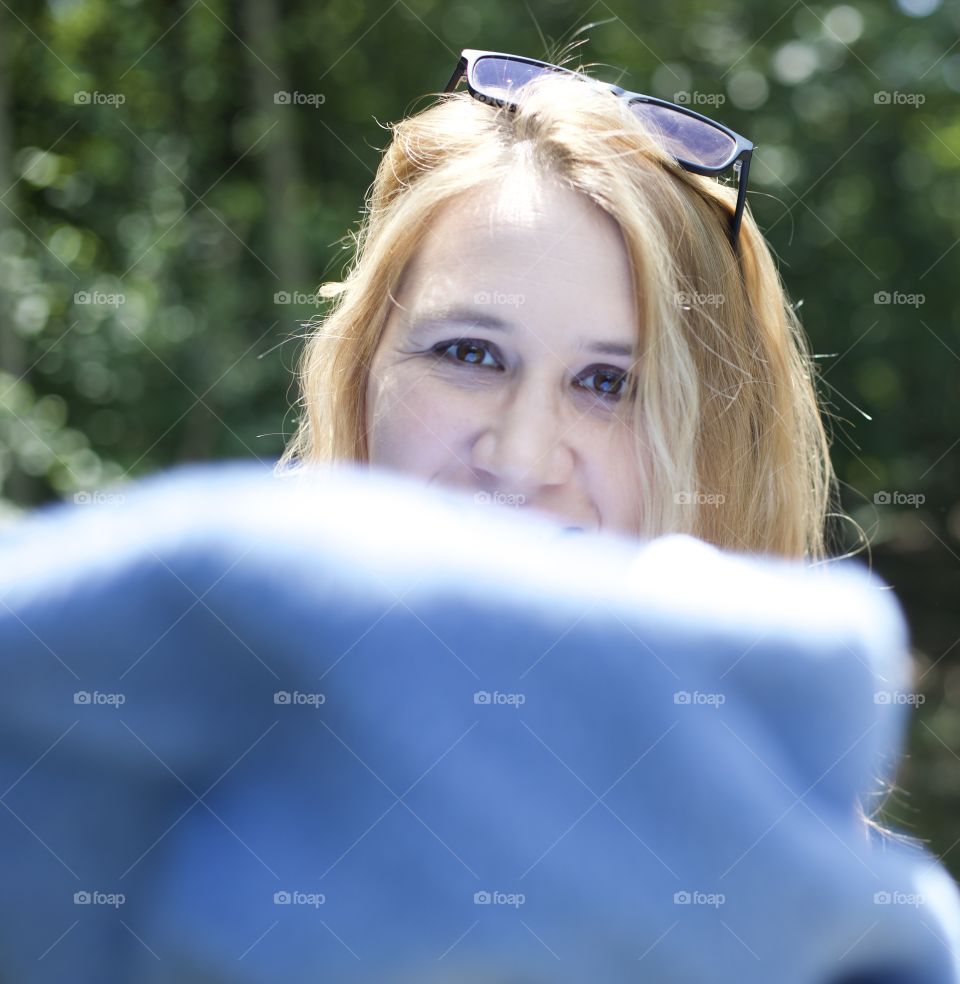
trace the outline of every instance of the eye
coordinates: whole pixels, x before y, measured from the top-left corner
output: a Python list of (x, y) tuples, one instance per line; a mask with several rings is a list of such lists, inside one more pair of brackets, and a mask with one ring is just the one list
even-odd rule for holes
[[(466, 365), (484, 366), (484, 354), (493, 359), (490, 348), (486, 342), (473, 339), (459, 339), (438, 343), (431, 350), (436, 356)], [(489, 367), (503, 368), (494, 358), (493, 364), (485, 363)], [(454, 353), (452, 357), (446, 354), (452, 349)]]
[[(583, 387), (593, 394), (611, 402), (617, 402), (626, 394), (625, 390), (629, 380), (629, 373), (610, 367), (591, 367), (587, 376), (583, 376), (577, 381), (581, 384), (588, 383)], [(592, 379), (600, 381), (591, 385), (587, 382)]]

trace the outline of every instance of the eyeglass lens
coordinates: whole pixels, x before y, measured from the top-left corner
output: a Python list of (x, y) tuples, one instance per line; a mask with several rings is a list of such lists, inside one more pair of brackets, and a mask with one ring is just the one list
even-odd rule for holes
[(722, 167), (730, 161), (736, 149), (736, 141), (723, 131), (712, 125), (667, 107), (635, 99), (630, 105), (632, 110), (660, 141), (667, 151), (676, 157), (681, 157), (705, 167)]
[[(736, 141), (719, 128), (673, 109), (639, 100), (633, 100), (630, 107), (670, 155), (704, 167), (719, 168), (729, 163), (736, 149)], [(479, 59), (474, 66), (473, 81), (475, 86), (493, 97), (509, 100), (514, 93), (529, 81), (551, 69), (511, 59), (487, 56)]]

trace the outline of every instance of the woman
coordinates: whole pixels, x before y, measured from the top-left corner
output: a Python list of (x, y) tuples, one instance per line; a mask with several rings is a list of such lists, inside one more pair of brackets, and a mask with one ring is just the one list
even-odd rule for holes
[[(646, 537), (683, 531), (728, 548), (817, 561), (827, 555), (824, 525), (836, 488), (805, 339), (758, 226), (743, 205), (752, 143), (704, 117), (531, 59), (467, 50), (439, 103), (397, 124), (377, 173), (346, 281), (320, 289), (335, 304), (309, 337), (300, 366), (302, 418), (278, 466), (349, 460), (383, 466), (493, 500), (540, 509), (575, 527)], [(740, 178), (737, 190), (712, 177), (736, 163)], [(468, 90), (453, 91), (463, 76)]]

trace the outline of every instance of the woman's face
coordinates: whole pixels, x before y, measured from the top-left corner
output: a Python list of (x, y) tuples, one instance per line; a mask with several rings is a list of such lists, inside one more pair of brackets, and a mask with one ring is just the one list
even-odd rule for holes
[(404, 276), (371, 367), (366, 405), (370, 463), (421, 477), (426, 482), (485, 494), (477, 500), (541, 509), (570, 526), (637, 535), (643, 490), (631, 418), (629, 387), (635, 336), (635, 314), (631, 268), (616, 222), (586, 197), (552, 181), (545, 182), (521, 174), (493, 189), (479, 190), (447, 207), (432, 224)]

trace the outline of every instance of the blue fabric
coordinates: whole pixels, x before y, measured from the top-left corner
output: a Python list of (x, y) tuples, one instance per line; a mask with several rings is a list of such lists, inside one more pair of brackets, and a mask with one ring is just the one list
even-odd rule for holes
[(858, 819), (857, 802), (870, 811), (901, 756), (911, 708), (906, 626), (892, 593), (856, 561), (817, 567), (732, 555), (680, 534), (643, 543), (612, 534), (568, 534), (542, 513), (521, 513), (390, 474), (343, 465), (311, 476), (276, 478), (261, 464), (187, 465), (115, 490), (125, 500), (40, 509), (0, 535), (0, 845), (0, 982), (44, 982), (290, 982), (710, 982), (821, 984), (960, 982), (960, 907), (956, 886), (936, 860), (914, 843), (870, 833)]

